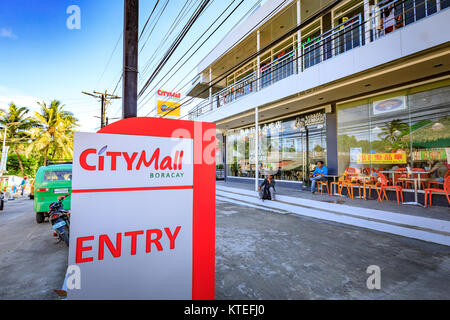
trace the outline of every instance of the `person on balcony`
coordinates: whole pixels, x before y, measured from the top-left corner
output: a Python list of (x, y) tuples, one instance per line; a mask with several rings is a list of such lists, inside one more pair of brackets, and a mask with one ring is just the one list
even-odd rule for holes
[(310, 179), (311, 183), (311, 193), (315, 195), (316, 183), (318, 181), (327, 181), (326, 175), (328, 175), (328, 171), (326, 165), (325, 167), (323, 161), (318, 161), (314, 170), (311, 175)]
[(263, 182), (258, 188), (259, 194), (259, 198), (263, 200), (275, 200), (275, 181), (272, 175), (268, 175), (266, 179), (265, 178)]

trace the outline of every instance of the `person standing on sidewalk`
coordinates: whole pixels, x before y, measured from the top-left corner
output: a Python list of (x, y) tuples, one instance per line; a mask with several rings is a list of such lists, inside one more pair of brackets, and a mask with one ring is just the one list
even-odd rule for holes
[(326, 167), (325, 165), (324, 167), (323, 161), (318, 161), (316, 164), (315, 170), (313, 172), (310, 178), (311, 184), (311, 191), (313, 195), (315, 193), (316, 183), (318, 181), (325, 181), (328, 179), (324, 176), (328, 175), (328, 171)]
[(272, 175), (268, 175), (266, 179), (264, 179), (263, 183), (259, 186), (258, 191), (259, 189), (259, 198), (263, 200), (275, 200), (275, 180), (274, 180)]

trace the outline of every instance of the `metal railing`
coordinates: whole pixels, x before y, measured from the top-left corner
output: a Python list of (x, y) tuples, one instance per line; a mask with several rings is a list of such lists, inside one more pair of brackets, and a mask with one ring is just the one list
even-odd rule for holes
[(363, 32), (362, 16), (360, 14), (353, 17), (331, 29), (302, 46), (303, 70), (308, 68), (332, 57), (360, 46), (363, 40), (362, 36)]
[(260, 76), (261, 80), (260, 87), (261, 89), (290, 76), (297, 72), (294, 63), (296, 55), (296, 49), (281, 55), (272, 61), (272, 62), (265, 65), (260, 68)]
[(211, 100), (209, 99), (202, 102), (189, 112), (188, 116), (191, 121), (202, 115), (252, 93), (263, 89), (279, 81), (333, 57), (375, 40), (389, 33), (428, 16), (450, 7), (450, 0), (392, 0), (377, 5), (372, 8), (370, 16), (363, 22), (361, 13), (327, 31), (305, 44), (301, 47), (276, 58), (272, 62), (261, 67), (259, 71), (259, 80), (256, 72), (251, 73), (234, 84), (225, 88), (213, 95)]

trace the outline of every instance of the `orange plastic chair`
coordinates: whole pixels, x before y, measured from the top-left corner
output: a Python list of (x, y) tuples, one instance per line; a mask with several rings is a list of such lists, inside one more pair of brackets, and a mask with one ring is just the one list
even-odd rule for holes
[(351, 181), (352, 180), (347, 180), (344, 175), (344, 180), (340, 181), (339, 187), (339, 191), (338, 192), (342, 199), (342, 191), (344, 187), (347, 189), (347, 194), (352, 200), (353, 198), (353, 185)]
[(388, 183), (387, 178), (380, 172), (378, 172), (381, 182), (379, 195), (378, 193), (378, 201), (382, 202), (385, 198), (388, 202), (388, 198), (386, 194), (386, 190), (392, 189), (396, 189), (397, 202), (399, 205), (399, 193), (400, 195), (402, 203), (403, 201), (403, 194), (402, 187), (398, 185), (389, 186)]
[(408, 173), (406, 168), (399, 168), (395, 170), (394, 176), (394, 180), (397, 186), (398, 185), (399, 185), (403, 187), (405, 186), (405, 181), (397, 180), (400, 178), (408, 178)]
[[(333, 188), (334, 185), (336, 185), (336, 189), (338, 190), (338, 194), (340, 195), (340, 187), (342, 183), (342, 180), (337, 180), (339, 181), (334, 181), (329, 184), (330, 190), (328, 191), (330, 191), (330, 195), (332, 195), (331, 193), (334, 189)], [(340, 177), (339, 179), (341, 179)]]
[[(442, 186), (441, 190), (443, 190), (444, 182), (439, 182), (435, 181), (431, 181), (428, 183), (428, 187), (431, 188), (431, 185), (437, 185)], [(444, 181), (445, 181), (446, 178), (450, 176), (450, 170), (447, 170), (447, 171), (444, 177)]]
[(425, 189), (425, 207), (427, 207), (427, 200), (429, 196), (429, 204), (431, 207), (432, 203), (432, 193), (444, 193), (450, 206), (450, 199), (449, 194), (450, 196), (450, 176), (447, 176), (444, 181), (443, 186), (444, 187), (443, 189), (433, 188), (429, 188)]
[(327, 193), (331, 195), (328, 183), (328, 181), (319, 181), (321, 180), (317, 181), (318, 190), (320, 187), (320, 193), (323, 194), (323, 186), (325, 186), (327, 190)]

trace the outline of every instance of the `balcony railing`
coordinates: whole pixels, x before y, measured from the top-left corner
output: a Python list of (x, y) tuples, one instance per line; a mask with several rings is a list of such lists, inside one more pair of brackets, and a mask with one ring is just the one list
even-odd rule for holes
[(200, 116), (217, 108), (224, 106), (252, 93), (263, 89), (276, 82), (303, 71), (324, 61), (360, 46), (364, 45), (368, 42), (372, 42), (387, 34), (428, 16), (450, 7), (450, 0), (392, 0), (380, 4), (372, 10), (371, 15), (363, 22), (361, 14), (355, 16), (327, 31), (299, 48), (280, 56), (270, 63), (261, 67), (259, 71), (259, 79), (257, 71), (252, 73), (215, 94), (209, 99), (202, 102), (187, 114), (190, 120), (194, 120)]

